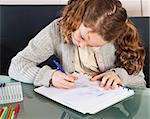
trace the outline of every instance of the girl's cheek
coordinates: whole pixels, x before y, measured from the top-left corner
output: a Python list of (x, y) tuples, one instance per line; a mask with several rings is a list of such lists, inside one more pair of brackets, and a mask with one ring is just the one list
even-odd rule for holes
[(73, 38), (72, 41), (75, 46), (76, 44), (76, 42)]
[(74, 44), (75, 46), (77, 44), (76, 39), (75, 41), (74, 31), (72, 34), (72, 41)]

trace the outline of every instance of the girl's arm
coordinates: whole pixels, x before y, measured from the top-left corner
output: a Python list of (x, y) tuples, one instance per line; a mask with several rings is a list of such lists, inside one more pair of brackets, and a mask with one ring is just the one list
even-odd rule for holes
[[(145, 77), (143, 71), (141, 71), (136, 75), (129, 75), (127, 71), (123, 68), (118, 67), (114, 68), (110, 68), (112, 67), (108, 68), (109, 71), (109, 69), (114, 71), (115, 71), (115, 72), (118, 76), (123, 82), (126, 86), (137, 88), (140, 87), (142, 88), (143, 87), (145, 88), (146, 87), (146, 83), (144, 79)], [(116, 59), (115, 54), (116, 48), (115, 50), (114, 44), (110, 43), (106, 45), (101, 48), (100, 54), (102, 54), (105, 64), (106, 65), (108, 66), (106, 68), (110, 66), (107, 64), (112, 64), (110, 63), (115, 62)], [(108, 55), (105, 55), (106, 54)]]
[(123, 68), (114, 68), (110, 70), (116, 71), (115, 72), (123, 82), (125, 85), (130, 87), (137, 88), (145, 88), (146, 86), (146, 81), (144, 79), (145, 77), (143, 71), (141, 71), (136, 75), (129, 75), (125, 69)]
[(38, 86), (43, 85), (48, 86), (49, 84), (49, 80), (52, 76), (52, 75), (55, 71), (48, 66), (44, 66), (41, 68), (37, 67), (37, 65), (46, 60), (52, 55), (55, 53), (55, 45), (58, 40), (56, 38), (57, 30), (58, 32), (57, 25), (57, 20), (55, 20), (47, 26), (34, 37), (29, 43), (26, 48), (19, 52), (11, 61), (10, 67), (8, 72), (10, 77), (16, 80), (27, 83), (33, 83)]

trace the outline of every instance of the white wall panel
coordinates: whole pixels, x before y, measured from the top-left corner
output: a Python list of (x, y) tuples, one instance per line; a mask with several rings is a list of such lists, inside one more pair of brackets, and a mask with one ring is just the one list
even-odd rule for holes
[(150, 16), (150, 0), (142, 0), (142, 12), (143, 16)]
[(126, 9), (129, 16), (141, 16), (142, 15), (141, 10), (141, 0), (120, 0), (122, 3), (124, 8)]
[(62, 4), (62, 0), (0, 0), (0, 4), (4, 5), (8, 5), (6, 4), (11, 5), (25, 5), (23, 4), (28, 5), (32, 4), (37, 5), (41, 5), (39, 4), (44, 5), (42, 4), (49, 5), (55, 5), (56, 4), (57, 5)]
[(59, 0), (62, 2), (60, 3), (66, 5), (68, 1), (69, 0)]
[[(149, 14), (150, 9), (150, 5), (148, 8), (148, 2), (149, 0), (120, 0), (125, 8), (126, 8), (127, 11), (129, 16), (142, 16), (140, 15), (148, 16), (150, 13)], [(31, 4), (40, 5), (38, 4), (44, 5), (42, 4), (51, 5), (56, 5), (54, 4), (59, 5), (59, 4), (62, 5), (66, 5), (68, 1), (69, 0), (0, 0), (0, 4), (8, 4), (12, 5), (25, 4)], [(142, 5), (141, 2), (142, 1)], [(144, 9), (141, 9), (142, 8)]]

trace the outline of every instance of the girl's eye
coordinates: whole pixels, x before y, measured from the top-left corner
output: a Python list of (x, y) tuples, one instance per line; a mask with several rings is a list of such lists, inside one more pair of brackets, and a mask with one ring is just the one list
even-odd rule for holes
[(82, 40), (85, 40), (82, 36), (80, 32), (80, 36)]

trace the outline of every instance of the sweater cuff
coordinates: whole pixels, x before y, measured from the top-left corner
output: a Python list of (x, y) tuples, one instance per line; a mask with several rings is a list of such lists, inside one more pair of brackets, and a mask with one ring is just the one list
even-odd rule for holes
[(123, 82), (125, 86), (126, 84), (127, 86), (128, 81), (130, 78), (127, 72), (124, 68), (114, 68), (110, 70), (116, 71), (115, 72)]
[(48, 88), (49, 84), (49, 80), (52, 78), (53, 74), (57, 69), (51, 69), (49, 66), (45, 65), (47, 66), (43, 66), (38, 73), (35, 79), (34, 84), (36, 86), (47, 86)]

